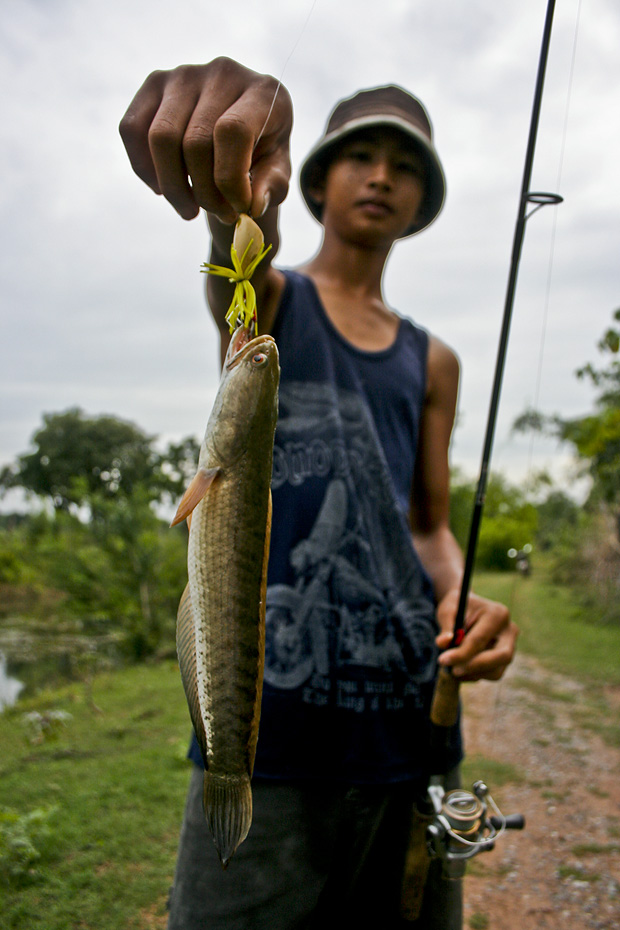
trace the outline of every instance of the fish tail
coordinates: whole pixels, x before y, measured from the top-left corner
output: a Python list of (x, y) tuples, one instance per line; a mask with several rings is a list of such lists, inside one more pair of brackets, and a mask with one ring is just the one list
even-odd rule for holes
[(246, 837), (250, 829), (252, 818), (252, 795), (249, 775), (231, 776), (222, 776), (205, 772), (204, 779), (203, 800), (205, 815), (222, 865), (225, 870), (233, 854)]

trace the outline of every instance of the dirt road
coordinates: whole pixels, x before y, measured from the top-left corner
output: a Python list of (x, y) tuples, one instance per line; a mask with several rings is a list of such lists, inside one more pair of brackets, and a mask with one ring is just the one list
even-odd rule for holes
[(465, 928), (484, 930), (620, 930), (620, 749), (610, 747), (599, 735), (602, 728), (617, 728), (620, 716), (620, 693), (607, 692), (604, 699), (570, 680), (546, 671), (527, 657), (519, 656), (501, 684), (483, 682), (463, 687), (467, 755), (497, 761), (498, 788), (487, 775), (491, 791), (504, 813), (520, 812), (526, 816), (526, 831), (506, 833), (493, 852), (481, 854), (468, 868), (465, 889)]

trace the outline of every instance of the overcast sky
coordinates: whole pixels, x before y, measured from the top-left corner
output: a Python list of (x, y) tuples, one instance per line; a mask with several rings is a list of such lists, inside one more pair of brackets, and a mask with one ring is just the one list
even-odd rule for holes
[[(409, 88), (427, 104), (449, 183), (444, 213), (427, 231), (395, 247), (384, 282), (388, 304), (445, 339), (459, 353), (463, 368), (459, 421), (451, 459), (472, 475), (477, 474), (502, 312), (546, 5), (544, 0), (379, 0), (302, 0), (292, 5), (276, 0), (238, 0), (226, 4), (200, 0), (3, 0), (0, 15), (0, 61), (3, 95), (0, 134), (2, 236), (0, 298), (2, 302), (0, 464), (25, 451), (44, 414), (80, 405), (88, 414), (113, 413), (166, 440), (203, 432), (219, 378), (215, 332), (203, 303), (200, 263), (206, 259), (207, 241), (203, 217), (187, 223), (132, 174), (117, 131), (118, 121), (148, 72), (226, 54), (259, 71), (282, 75), (294, 101), (293, 159), (296, 167), (320, 134), (333, 103), (361, 87), (394, 81)], [(558, 1), (531, 189), (561, 193), (566, 202), (540, 211), (528, 222), (492, 468), (520, 481), (529, 460), (529, 440), (510, 438), (511, 421), (535, 398), (540, 367), (540, 409), (569, 416), (588, 411), (593, 393), (573, 375), (578, 365), (597, 358), (596, 343), (620, 301), (620, 183), (618, 177), (620, 129), (620, 8), (616, 0), (583, 0), (570, 101), (568, 96), (579, 0)], [(296, 176), (282, 212), (280, 266), (295, 266), (315, 251), (321, 231), (301, 203)], [(560, 450), (537, 439), (531, 464), (564, 475)]]

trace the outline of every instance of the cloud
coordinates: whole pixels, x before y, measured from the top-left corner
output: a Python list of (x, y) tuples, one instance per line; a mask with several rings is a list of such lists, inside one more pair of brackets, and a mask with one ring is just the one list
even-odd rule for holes
[[(487, 0), (461, 5), (433, 0), (392, 0), (292, 5), (244, 0), (233, 8), (195, 0), (95, 4), (94, 0), (6, 0), (0, 32), (0, 75), (7, 92), (0, 134), (0, 207), (6, 243), (0, 256), (0, 277), (4, 331), (0, 361), (4, 401), (0, 432), (0, 461), (9, 461), (25, 449), (44, 412), (79, 404), (92, 413), (112, 412), (166, 438), (202, 433), (218, 377), (216, 334), (204, 306), (199, 266), (206, 254), (207, 238), (202, 219), (186, 224), (132, 174), (117, 132), (118, 120), (149, 71), (228, 54), (256, 69), (284, 77), (296, 104), (292, 148), (295, 165), (319, 136), (333, 102), (360, 87), (391, 81), (410, 87), (428, 105), (448, 177), (448, 198), (444, 214), (426, 233), (395, 248), (385, 280), (387, 301), (452, 344), (463, 361), (462, 424), (456, 432), (454, 456), (471, 471), (477, 468), (505, 289), (544, 12), (537, 0), (498, 4)], [(523, 453), (508, 434), (511, 421), (530, 400), (538, 375), (542, 317), (548, 316), (539, 403), (567, 416), (588, 409), (592, 393), (573, 377), (574, 368), (595, 355), (595, 343), (620, 300), (617, 160), (620, 14), (612, 0), (593, 0), (582, 13), (568, 120), (565, 99), (572, 63), (576, 4), (557, 9), (533, 181), (534, 189), (555, 190), (562, 155), (561, 191), (566, 202), (557, 209), (553, 266), (546, 299), (554, 211), (550, 207), (528, 221), (498, 431), (496, 465), (509, 472)], [(319, 242), (320, 228), (308, 217), (295, 183), (282, 212), (281, 264), (294, 265), (309, 257)]]

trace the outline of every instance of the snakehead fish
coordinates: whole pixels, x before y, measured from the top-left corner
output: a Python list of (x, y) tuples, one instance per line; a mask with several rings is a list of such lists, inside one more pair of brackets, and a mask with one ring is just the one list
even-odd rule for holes
[(279, 377), (277, 345), (269, 335), (249, 340), (243, 327), (235, 332), (224, 364), (221, 381), (200, 451), (198, 471), (181, 501), (173, 525), (191, 515), (188, 548), (188, 584), (181, 599), (177, 617), (177, 652), (189, 711), (205, 765), (203, 800), (205, 815), (224, 869), (249, 830), (252, 817), (251, 779), (258, 734), (264, 662), (264, 631), (266, 580), (271, 521), (271, 479)]

